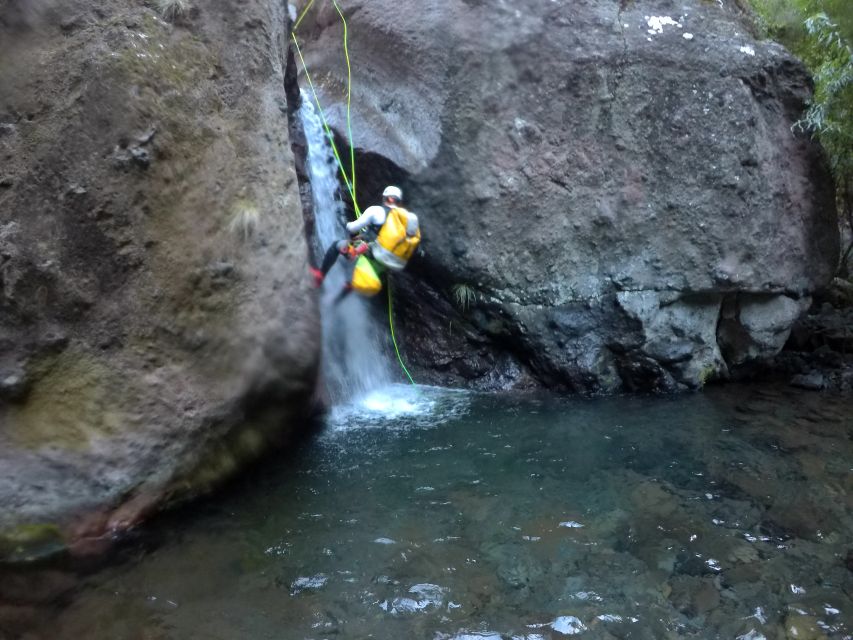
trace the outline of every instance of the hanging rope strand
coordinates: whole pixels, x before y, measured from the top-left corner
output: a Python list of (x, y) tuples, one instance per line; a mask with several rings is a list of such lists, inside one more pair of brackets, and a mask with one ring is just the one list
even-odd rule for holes
[(315, 0), (310, 0), (310, 1), (303, 10), (299, 16), (293, 27), (292, 32), (295, 32), (301, 22), (307, 13), (313, 5)]
[(402, 359), (396, 339), (393, 322), (393, 314), (392, 310), (393, 308), (390, 278), (387, 282), (388, 292), (388, 310), (389, 324), (392, 341), (399, 364), (412, 385), (416, 385), (413, 379), (405, 365)]
[[(296, 37), (295, 32), (315, 0), (311, 0), (302, 12), (295, 23), (291, 35), (293, 41), (315, 103), (334, 155), (348, 192), (352, 200), (355, 212), (357, 218), (361, 216), (361, 211), (357, 203), (356, 194), (356, 175), (354, 149), (351, 119), (351, 89), (352, 85), (351, 66), (348, 45), (348, 26), (345, 17), (336, 0), (331, 0), (343, 23), (343, 43), (347, 69), (347, 104), (346, 111), (347, 131), (350, 153), (351, 179), (347, 174), (334, 140), (334, 136), (328, 123), (323, 110)], [(391, 337), (397, 359), (404, 373), (412, 385), (416, 385), (402, 359), (396, 339), (393, 321), (393, 303), (391, 281), (387, 278), (386, 283), (388, 291), (388, 314)]]
[(343, 44), (347, 69), (347, 101), (346, 116), (350, 150), (351, 183), (353, 199), (355, 199), (356, 187), (356, 169), (354, 151), (354, 145), (351, 120), (351, 107), (352, 79), (351, 66), (348, 45), (348, 27), (347, 22), (336, 0), (333, 0), (333, 4), (339, 15), (343, 23), (344, 32), (343, 35)]
[(356, 199), (354, 191), (341, 159), (336, 145), (334, 139), (334, 135), (328, 123), (321, 105), (309, 72), (306, 65), (300, 48), (294, 32), (291, 36), (296, 48), (298, 56), (302, 64), (306, 79), (308, 83), (323, 125), (330, 143), (336, 161), (345, 183), (346, 188), (352, 199), (356, 215), (356, 217), (360, 217), (361, 212)]

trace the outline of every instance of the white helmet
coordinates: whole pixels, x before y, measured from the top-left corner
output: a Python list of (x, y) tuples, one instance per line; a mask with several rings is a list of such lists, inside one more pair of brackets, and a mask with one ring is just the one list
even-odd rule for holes
[(401, 189), (395, 186), (387, 186), (382, 194), (383, 199), (394, 197), (398, 202), (401, 202), (403, 195)]

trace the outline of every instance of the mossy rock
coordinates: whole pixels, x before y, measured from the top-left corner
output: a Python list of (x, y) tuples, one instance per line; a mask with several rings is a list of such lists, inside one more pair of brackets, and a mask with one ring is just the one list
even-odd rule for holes
[(59, 528), (52, 524), (24, 524), (0, 533), (0, 564), (30, 564), (42, 561), (52, 560), (66, 552), (67, 546)]
[(51, 355), (33, 363), (34, 383), (25, 403), (12, 409), (11, 426), (6, 430), (16, 445), (33, 449), (47, 445), (55, 446), (69, 450), (86, 450), (93, 439), (111, 436), (121, 432), (126, 419), (120, 405), (120, 388), (113, 382), (115, 375), (111, 368), (99, 358), (81, 349), (70, 349), (57, 356)]

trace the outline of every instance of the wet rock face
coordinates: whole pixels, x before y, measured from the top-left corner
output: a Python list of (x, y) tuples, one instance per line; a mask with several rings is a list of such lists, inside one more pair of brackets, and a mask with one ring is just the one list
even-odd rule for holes
[[(804, 68), (778, 45), (754, 40), (733, 3), (595, 0), (573, 2), (530, 0), (505, 5), (449, 1), (354, 0), (348, 7), (353, 72), (355, 145), (361, 152), (361, 200), (376, 198), (384, 180), (400, 179), (423, 224), (425, 256), (411, 267), (418, 287), (429, 286), (451, 301), (451, 288), (461, 283), (473, 289), (473, 304), (453, 319), (490, 340), (494, 351), (511, 355), (521, 380), (530, 374), (547, 385), (591, 390), (694, 387), (778, 350), (810, 293), (830, 279), (838, 250), (831, 181), (818, 147), (791, 130), (810, 92)], [(322, 12), (301, 28), (312, 76), (322, 78), (321, 97), (335, 126), (344, 131), (340, 24), (335, 14)], [(447, 331), (422, 320), (431, 314), (413, 313), (400, 324), (413, 360), (431, 361), (433, 354), (456, 350)], [(423, 305), (426, 295), (400, 292), (407, 305)], [(474, 377), (488, 387), (488, 375)], [(434, 343), (417, 339), (428, 332)]]
[(169, 22), (145, 3), (117, 0), (106, 2), (13, 2), (0, 6), (0, 320), (0, 531), (13, 531), (6, 540), (21, 541), (28, 523), (60, 524), (57, 536), (88, 540), (131, 524), (166, 501), (204, 490), (299, 424), (313, 390), (318, 352), (317, 312), (304, 271), (306, 257), (299, 200), (288, 137), (283, 79), (286, 50), (286, 8), (264, 1), (207, 3)]

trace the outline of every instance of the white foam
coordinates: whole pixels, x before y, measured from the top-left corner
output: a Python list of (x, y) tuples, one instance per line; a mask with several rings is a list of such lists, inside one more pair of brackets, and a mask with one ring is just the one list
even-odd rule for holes
[(329, 578), (324, 574), (315, 574), (317, 575), (299, 577), (291, 583), (291, 595), (296, 595), (305, 590), (318, 590), (325, 586)]
[(535, 624), (527, 624), (528, 628), (535, 629), (549, 627), (558, 633), (565, 635), (574, 635), (582, 633), (588, 629), (585, 624), (578, 618), (574, 616), (560, 616), (551, 622)]
[(575, 616), (560, 616), (554, 620), (550, 627), (557, 632), (564, 635), (575, 635), (586, 631), (587, 627)]
[(620, 623), (623, 621), (623, 617), (615, 614), (602, 614), (597, 616), (596, 615), (596, 619), (604, 622), (609, 622)]
[(462, 415), (466, 412), (470, 394), (464, 391), (454, 390), (418, 385), (392, 384), (372, 391), (345, 404), (334, 406), (327, 420), (333, 432), (349, 431), (360, 429), (381, 428), (387, 430), (403, 430), (414, 427), (422, 428), (436, 426)]

